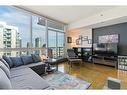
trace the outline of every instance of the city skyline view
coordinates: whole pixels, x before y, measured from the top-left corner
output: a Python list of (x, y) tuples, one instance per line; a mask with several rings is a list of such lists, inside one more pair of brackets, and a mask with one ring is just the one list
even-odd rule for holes
[[(17, 10), (11, 8), (7, 6), (0, 6), (0, 15), (1, 13), (0, 21), (6, 22), (7, 24), (11, 26), (15, 26), (18, 27), (20, 35), (21, 38), (22, 36), (23, 41), (22, 39), (23, 43), (22, 41), (23, 45), (23, 47), (26, 47), (27, 43), (26, 45), (26, 41), (30, 41), (30, 39), (28, 35), (29, 35), (30, 30), (31, 29), (27, 27), (29, 27), (29, 22), (30, 18), (28, 17), (31, 15), (23, 13)], [(24, 34), (26, 35), (23, 35)]]
[[(36, 15), (31, 14), (27, 12), (23, 11), (20, 10), (9, 6), (0, 6), (0, 13), (1, 17), (0, 18), (0, 22), (2, 22), (7, 23), (5, 24), (12, 27), (16, 27), (18, 28), (17, 33), (18, 31), (18, 37), (20, 37), (15, 39), (21, 40), (17, 42), (15, 41), (15, 47), (14, 46), (10, 46), (6, 48), (19, 48), (19, 47), (17, 47), (17, 44), (19, 44), (20, 47), (21, 48), (26, 48), (30, 47), (30, 43), (31, 43), (33, 48), (38, 48), (47, 47), (47, 39), (48, 41), (48, 48), (51, 48), (53, 52), (53, 54), (56, 58), (56, 55), (60, 55), (61, 54), (57, 54), (62, 52), (63, 55), (64, 39), (64, 33), (61, 33), (64, 32), (63, 27), (62, 25), (54, 22), (48, 21), (48, 36), (46, 32), (47, 32), (45, 23), (45, 19), (42, 18)], [(39, 20), (41, 20), (41, 22), (39, 25)], [(32, 44), (31, 41), (31, 36), (32, 38)], [(31, 24), (31, 20), (32, 22), (32, 27)], [(48, 37), (48, 38), (45, 37), (49, 36)], [(32, 32), (32, 37), (31, 35)], [(60, 30), (61, 32), (59, 32)], [(13, 33), (12, 35), (14, 35)], [(15, 35), (17, 35), (16, 33)], [(54, 29), (56, 30), (53, 30)], [(12, 41), (13, 43), (13, 40)]]

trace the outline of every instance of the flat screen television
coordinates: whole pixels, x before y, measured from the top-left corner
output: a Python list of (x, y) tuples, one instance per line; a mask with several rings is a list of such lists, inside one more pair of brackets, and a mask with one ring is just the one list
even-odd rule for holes
[(114, 35), (109, 35), (99, 36), (98, 39), (99, 43), (118, 43), (119, 41), (119, 35), (117, 34), (112, 34)]

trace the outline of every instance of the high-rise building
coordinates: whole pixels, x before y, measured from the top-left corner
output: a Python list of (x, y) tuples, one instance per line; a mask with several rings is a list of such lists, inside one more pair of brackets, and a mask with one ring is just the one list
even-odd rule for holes
[[(19, 34), (18, 27), (7, 25), (6, 22), (0, 22), (0, 48), (18, 48), (22, 45), (19, 45), (22, 43), (19, 42), (20, 40)], [(0, 52), (0, 55), (14, 56), (18, 55), (19, 52), (18, 51), (14, 51), (4, 52), (6, 51), (2, 52), (4, 51)]]
[[(42, 46), (42, 41), (41, 37), (37, 37), (36, 39), (35, 37), (35, 48), (41, 48)], [(40, 54), (40, 50), (36, 50), (35, 52), (36, 54)]]
[(41, 48), (42, 46), (42, 41), (41, 37), (37, 37), (36, 39), (35, 37), (35, 47), (37, 48)]

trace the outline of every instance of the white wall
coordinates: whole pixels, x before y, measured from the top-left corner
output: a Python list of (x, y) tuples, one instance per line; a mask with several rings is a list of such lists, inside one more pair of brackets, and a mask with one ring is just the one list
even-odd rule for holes
[(77, 29), (69, 31), (68, 30), (67, 37), (72, 37), (72, 43), (67, 43), (67, 48), (78, 47), (90, 47), (93, 45), (91, 44), (87, 44), (89, 43), (85, 41), (85, 43), (84, 41), (82, 45), (76, 45), (76, 39), (78, 39), (79, 35), (86, 36), (88, 36), (89, 39), (92, 39), (92, 29), (80, 28), (82, 29)]
[[(114, 20), (115, 22), (115, 20), (123, 17), (127, 17), (127, 7), (123, 6), (125, 7), (117, 7), (110, 10), (99, 13), (95, 15), (91, 16), (87, 18), (81, 19), (80, 20), (69, 24), (69, 30), (74, 29), (85, 27), (97, 24), (104, 22), (102, 23), (109, 21), (113, 20), (112, 21)], [(126, 20), (127, 22), (127, 19), (125, 19)]]

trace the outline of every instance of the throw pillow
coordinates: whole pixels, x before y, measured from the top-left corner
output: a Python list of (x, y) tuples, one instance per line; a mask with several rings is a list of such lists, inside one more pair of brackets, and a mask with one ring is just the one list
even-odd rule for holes
[(23, 61), (22, 61), (21, 57), (10, 57), (14, 65), (14, 67), (20, 66), (23, 65)]
[(14, 65), (10, 58), (10, 57), (3, 56), (3, 58), (9, 65), (11, 69)]
[(4, 59), (0, 58), (0, 61), (4, 63), (8, 69), (10, 69), (9, 65)]
[(34, 62), (32, 58), (32, 56), (21, 56), (22, 62), (23, 60), (24, 65), (29, 64)]
[(9, 79), (3, 70), (0, 68), (0, 89), (11, 89), (12, 88), (11, 83)]
[(3, 62), (0, 61), (0, 67), (6, 74), (9, 79), (10, 77), (10, 71)]
[(32, 57), (35, 63), (40, 62), (41, 62), (41, 57), (39, 55), (35, 54), (31, 54)]

